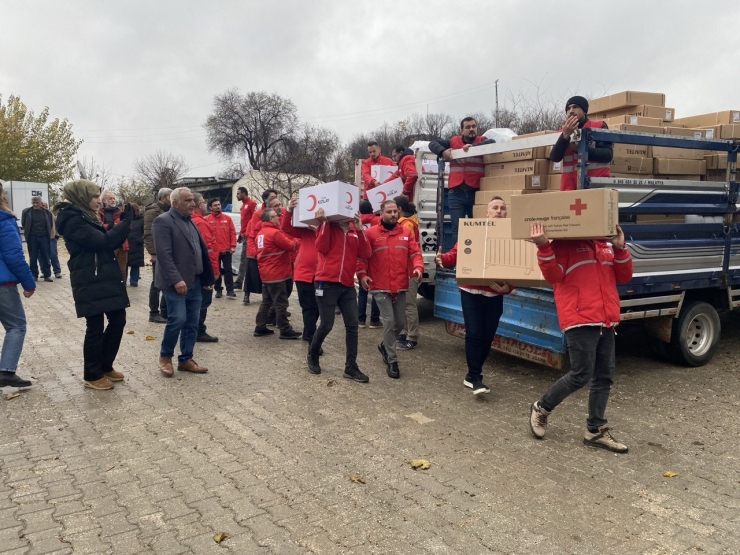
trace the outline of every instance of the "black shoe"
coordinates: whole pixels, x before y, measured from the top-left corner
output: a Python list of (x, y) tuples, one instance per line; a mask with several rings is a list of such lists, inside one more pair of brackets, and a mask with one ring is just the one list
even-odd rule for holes
[(57, 279), (61, 279), (62, 277), (62, 273), (55, 273), (55, 278)]
[[(309, 352), (310, 350), (310, 346), (312, 342), (312, 338), (308, 338), (302, 337), (303, 341), (306, 341), (309, 345)], [(319, 352), (319, 356), (323, 356), (324, 353), (323, 348), (324, 347), (320, 347)]]
[(237, 290), (241, 290), (243, 286), (241, 282), (235, 282), (234, 285), (234, 289)]
[(155, 323), (166, 324), (167, 320), (167, 319), (158, 314), (154, 314), (149, 316), (149, 322)]
[(55, 281), (49, 276), (47, 276), (43, 278), (44, 282), (51, 282)]
[(286, 317), (290, 318), (292, 316), (291, 312), (287, 311), (286, 312)]
[(396, 379), (400, 378), (400, 373), (397, 361), (392, 363), (389, 363), (387, 367), (387, 372), (388, 376), (394, 379)]
[(245, 294), (244, 298), (243, 299), (243, 304), (250, 304), (250, 298), (249, 294)]
[(236, 295), (234, 291), (229, 291), (231, 292), (227, 292), (226, 297), (231, 300), (236, 300)]
[(215, 294), (215, 298), (222, 298), (223, 295), (221, 290), (217, 290)]
[(196, 342), (206, 342), (213, 343), (218, 342), (218, 337), (212, 336), (207, 333), (204, 333), (196, 337)]
[(297, 339), (301, 337), (301, 332), (296, 331), (296, 330), (291, 329), (287, 331), (281, 331), (279, 335), (279, 339), (293, 340)]
[(132, 283), (131, 282), (130, 287), (138, 287), (138, 283)]
[(388, 360), (388, 356), (387, 352), (383, 343), (378, 344), (378, 350), (379, 350), (382, 356), (383, 360), (385, 364), (389, 364)]
[(356, 365), (345, 367), (343, 377), (345, 378), (352, 379), (356, 381), (361, 383), (365, 383), (369, 382), (369, 377), (360, 371)]
[(16, 375), (15, 372), (0, 372), (0, 387), (10, 386), (18, 388), (24, 387), (28, 387), (32, 386), (32, 382), (21, 378)]
[(306, 357), (306, 361), (309, 373), (316, 375), (321, 374), (321, 369), (318, 360), (311, 356), (310, 352)]
[(375, 321), (371, 320), (368, 326), (369, 329), (377, 329), (382, 328), (382, 323), (379, 321)]
[(256, 337), (264, 336), (268, 335), (272, 335), (276, 332), (275, 331), (267, 328), (268, 327), (263, 327), (257, 326), (252, 334)]
[(270, 327), (276, 327), (276, 319), (272, 319), (274, 320), (269, 320), (266, 325)]

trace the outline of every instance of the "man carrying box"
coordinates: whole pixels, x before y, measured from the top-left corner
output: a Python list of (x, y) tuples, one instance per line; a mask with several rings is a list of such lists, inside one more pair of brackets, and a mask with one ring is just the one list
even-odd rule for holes
[(488, 139), (478, 135), (477, 123), (473, 117), (465, 117), (461, 123), (461, 135), (455, 136), (447, 140), (439, 139), (429, 142), (429, 149), (439, 157), (450, 163), (450, 172), (448, 180), (448, 203), (452, 226), (452, 234), (455, 241), (457, 240), (459, 218), (473, 216), (473, 207), (475, 203), (475, 192), (479, 189), (480, 181), (484, 174), (484, 161), (482, 156), (469, 157), (453, 160), (451, 152), (454, 149), (463, 149), (466, 153), (472, 145), (482, 145), (496, 142), (492, 139)]
[(361, 175), (364, 186), (363, 198), (367, 198), (367, 191), (381, 184), (380, 182), (371, 175), (371, 166), (378, 165), (389, 166), (393, 166), (394, 164), (393, 160), (382, 155), (380, 145), (374, 141), (370, 141), (367, 145), (367, 152), (369, 157), (362, 162), (361, 169)]
[(418, 174), (416, 168), (414, 152), (410, 149), (406, 148), (401, 145), (397, 145), (392, 152), (392, 158), (394, 163), (398, 166), (398, 170), (391, 174), (383, 183), (389, 182), (395, 179), (400, 178), (403, 182), (403, 189), (402, 194), (407, 198), (409, 202), (413, 202), (413, 198), (414, 186), (418, 179)]
[[(465, 341), (466, 359), (468, 370), (463, 383), (465, 387), (471, 388), (474, 395), (491, 392), (482, 380), (482, 367), (489, 355), (503, 309), (503, 295), (510, 293), (512, 289), (509, 285), (492, 282), (490, 286), (459, 286), (465, 327)], [(501, 197), (494, 196), (487, 206), (487, 217), (492, 218), (505, 218), (507, 214), (506, 204)], [(443, 254), (438, 251), (435, 261), (440, 267), (454, 267), (457, 262), (457, 242), (451, 250)]]
[[(562, 169), (560, 190), (564, 191), (577, 189), (579, 171), (578, 160), (578, 144), (570, 142), (571, 136), (576, 129), (589, 128), (608, 128), (605, 122), (598, 120), (589, 120), (587, 115), (589, 106), (587, 100), (581, 96), (573, 96), (566, 103), (566, 111), (567, 117), (561, 130), (561, 134), (551, 151), (550, 158), (552, 162), (562, 162)], [(610, 173), (609, 165), (613, 156), (613, 148), (611, 143), (598, 141), (594, 144), (589, 144), (587, 173), (588, 177), (609, 177)]]
[(616, 283), (627, 283), (632, 278), (632, 262), (621, 227), (617, 226), (617, 236), (609, 244), (604, 240), (554, 240), (550, 242), (545, 234), (542, 222), (531, 223), (531, 238), (538, 248), (538, 262), (543, 275), (552, 284), (559, 323), (566, 338), (571, 367), (570, 371), (553, 384), (547, 392), (531, 406), (530, 427), (535, 438), (542, 439), (545, 434), (549, 415), (564, 399), (590, 382), (587, 425), (583, 444), (625, 454), (629, 448), (613, 439), (606, 425), (605, 412), (615, 371), (614, 329), (620, 320), (620, 303)]

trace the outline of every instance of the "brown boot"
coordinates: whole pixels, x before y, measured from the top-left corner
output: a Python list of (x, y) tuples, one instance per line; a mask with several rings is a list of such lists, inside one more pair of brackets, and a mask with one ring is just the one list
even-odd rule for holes
[(159, 361), (159, 368), (162, 373), (167, 377), (171, 377), (174, 375), (174, 371), (172, 363), (172, 357), (160, 356)]
[(112, 382), (116, 382), (123, 381), (124, 379), (124, 375), (120, 372), (119, 372), (114, 369), (110, 369), (112, 370), (108, 372), (104, 372), (105, 377), (110, 381)]
[(205, 367), (199, 366), (192, 358), (183, 364), (178, 364), (178, 371), (186, 371), (194, 373), (205, 373), (209, 370)]
[(97, 390), (109, 390), (114, 388), (114, 384), (105, 377), (102, 377), (97, 380), (91, 381), (84, 380), (84, 387)]

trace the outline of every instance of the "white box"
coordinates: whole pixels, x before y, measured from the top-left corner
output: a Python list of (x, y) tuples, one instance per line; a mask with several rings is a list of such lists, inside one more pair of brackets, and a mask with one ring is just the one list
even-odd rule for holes
[(299, 212), (297, 204), (291, 213), (291, 223), (294, 228), (308, 228), (310, 225), (303, 223), (299, 221)]
[(391, 200), (403, 193), (403, 181), (399, 178), (396, 179), (367, 191), (367, 197), (371, 204), (374, 211), (380, 211), (380, 204), (386, 200)]
[(298, 210), (299, 214), (298, 220), (303, 223), (316, 225), (320, 223), (315, 217), (315, 213), (319, 208), (323, 208), (325, 217), (330, 221), (345, 221), (354, 219), (355, 214), (359, 211), (359, 188), (353, 185), (339, 181), (335, 181), (310, 187), (306, 187), (299, 190)]
[(393, 173), (398, 170), (397, 166), (373, 165), (372, 164), (370, 173), (373, 178), (379, 182), (382, 183)]

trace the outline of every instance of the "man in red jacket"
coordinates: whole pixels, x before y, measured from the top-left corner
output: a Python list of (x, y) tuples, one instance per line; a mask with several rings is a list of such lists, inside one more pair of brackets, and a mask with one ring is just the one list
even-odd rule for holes
[(399, 168), (389, 176), (384, 182), (385, 183), (397, 178), (403, 179), (403, 189), (402, 194), (407, 198), (409, 202), (413, 202), (414, 187), (418, 179), (418, 173), (416, 167), (415, 156), (413, 151), (398, 144), (393, 150), (391, 155), (394, 162)]
[[(208, 250), (208, 255), (213, 271), (215, 280), (219, 277), (219, 258), (217, 248), (217, 242), (215, 234), (212, 228), (204, 217), (207, 213), (207, 204), (202, 194), (198, 193), (194, 193), (195, 208), (191, 217), (197, 228)], [(201, 298), (201, 304), (196, 342), (218, 342), (218, 337), (207, 334), (205, 322), (207, 315), (207, 309), (212, 304), (213, 290), (213, 286), (201, 287), (202, 300)]]
[(226, 287), (228, 299), (237, 299), (234, 290), (232, 264), (232, 255), (236, 248), (236, 235), (233, 220), (228, 216), (222, 213), (221, 204), (219, 200), (215, 198), (209, 201), (209, 206), (211, 213), (205, 218), (213, 230), (216, 237), (216, 249), (218, 253), (221, 270), (220, 275), (215, 284), (216, 298), (222, 298), (222, 277)]
[[(374, 299), (371, 299), (371, 311), (369, 324), (367, 324), (367, 307), (368, 291), (360, 287), (358, 294), (358, 311), (359, 327), (362, 328), (368, 327), (372, 329), (381, 328), (380, 317), (380, 311)], [(380, 217), (373, 212), (372, 204), (368, 200), (364, 199), (360, 201), (359, 206), (363, 227), (365, 233), (371, 227), (379, 223)]]
[(278, 192), (274, 189), (267, 189), (262, 194), (263, 204), (255, 209), (249, 222), (246, 228), (246, 243), (245, 241), (246, 258), (245, 281), (243, 285), (244, 296), (243, 303), (250, 304), (250, 293), (261, 293), (262, 287), (256, 257), (256, 252), (254, 244), (254, 239), (256, 234), (253, 230), (255, 227), (260, 225), (260, 217), (261, 213), (268, 205), (270, 199), (277, 197)]
[(367, 191), (381, 184), (381, 183), (372, 176), (371, 171), (372, 166), (378, 165), (387, 166), (395, 166), (393, 160), (382, 155), (380, 146), (374, 141), (369, 141), (367, 147), (368, 158), (364, 160), (361, 165), (361, 175), (364, 187), (363, 194), (363, 198), (367, 198)]
[(317, 231), (316, 244), (318, 255), (317, 269), (315, 279), (315, 292), (320, 314), (320, 324), (314, 336), (306, 359), (309, 373), (320, 374), (319, 358), (322, 343), (333, 327), (335, 316), (335, 307), (339, 307), (345, 324), (346, 336), (345, 342), (347, 351), (343, 377), (367, 384), (370, 378), (361, 372), (356, 363), (358, 342), (357, 296), (354, 284), (354, 278), (358, 257), (367, 258), (371, 253), (362, 228), (361, 215), (357, 213), (353, 222), (328, 222), (321, 207), (315, 214), (315, 218), (321, 223)]
[(256, 204), (249, 196), (247, 189), (244, 187), (239, 187), (236, 195), (238, 200), (242, 203), (240, 207), (240, 230), (237, 242), (242, 244), (238, 274), (234, 286), (235, 289), (242, 289), (246, 270), (246, 242), (247, 228), (250, 222), (256, 208)]
[(545, 394), (530, 407), (530, 427), (535, 438), (542, 439), (546, 431), (548, 416), (564, 399), (590, 382), (587, 425), (583, 444), (625, 454), (629, 448), (613, 439), (606, 424), (605, 412), (615, 371), (615, 326), (620, 322), (620, 302), (616, 284), (630, 281), (632, 274), (632, 262), (621, 227), (617, 226), (618, 235), (609, 244), (604, 240), (554, 240), (550, 242), (545, 234), (542, 222), (533, 222), (531, 226), (531, 238), (538, 248), (538, 263), (545, 279), (552, 283), (559, 324), (566, 338), (571, 367), (570, 371), (555, 382)]
[(412, 279), (420, 280), (423, 274), (423, 262), (418, 244), (413, 235), (406, 227), (397, 224), (398, 218), (398, 206), (394, 200), (386, 200), (381, 205), (381, 220), (379, 224), (369, 229), (366, 234), (371, 251), (370, 256), (359, 259), (357, 274), (362, 287), (371, 292), (379, 307), (381, 320), (383, 327), (383, 340), (378, 346), (390, 378), (400, 378), (396, 350), (396, 338), (406, 322), (406, 294), (409, 284), (409, 265), (413, 266)]

